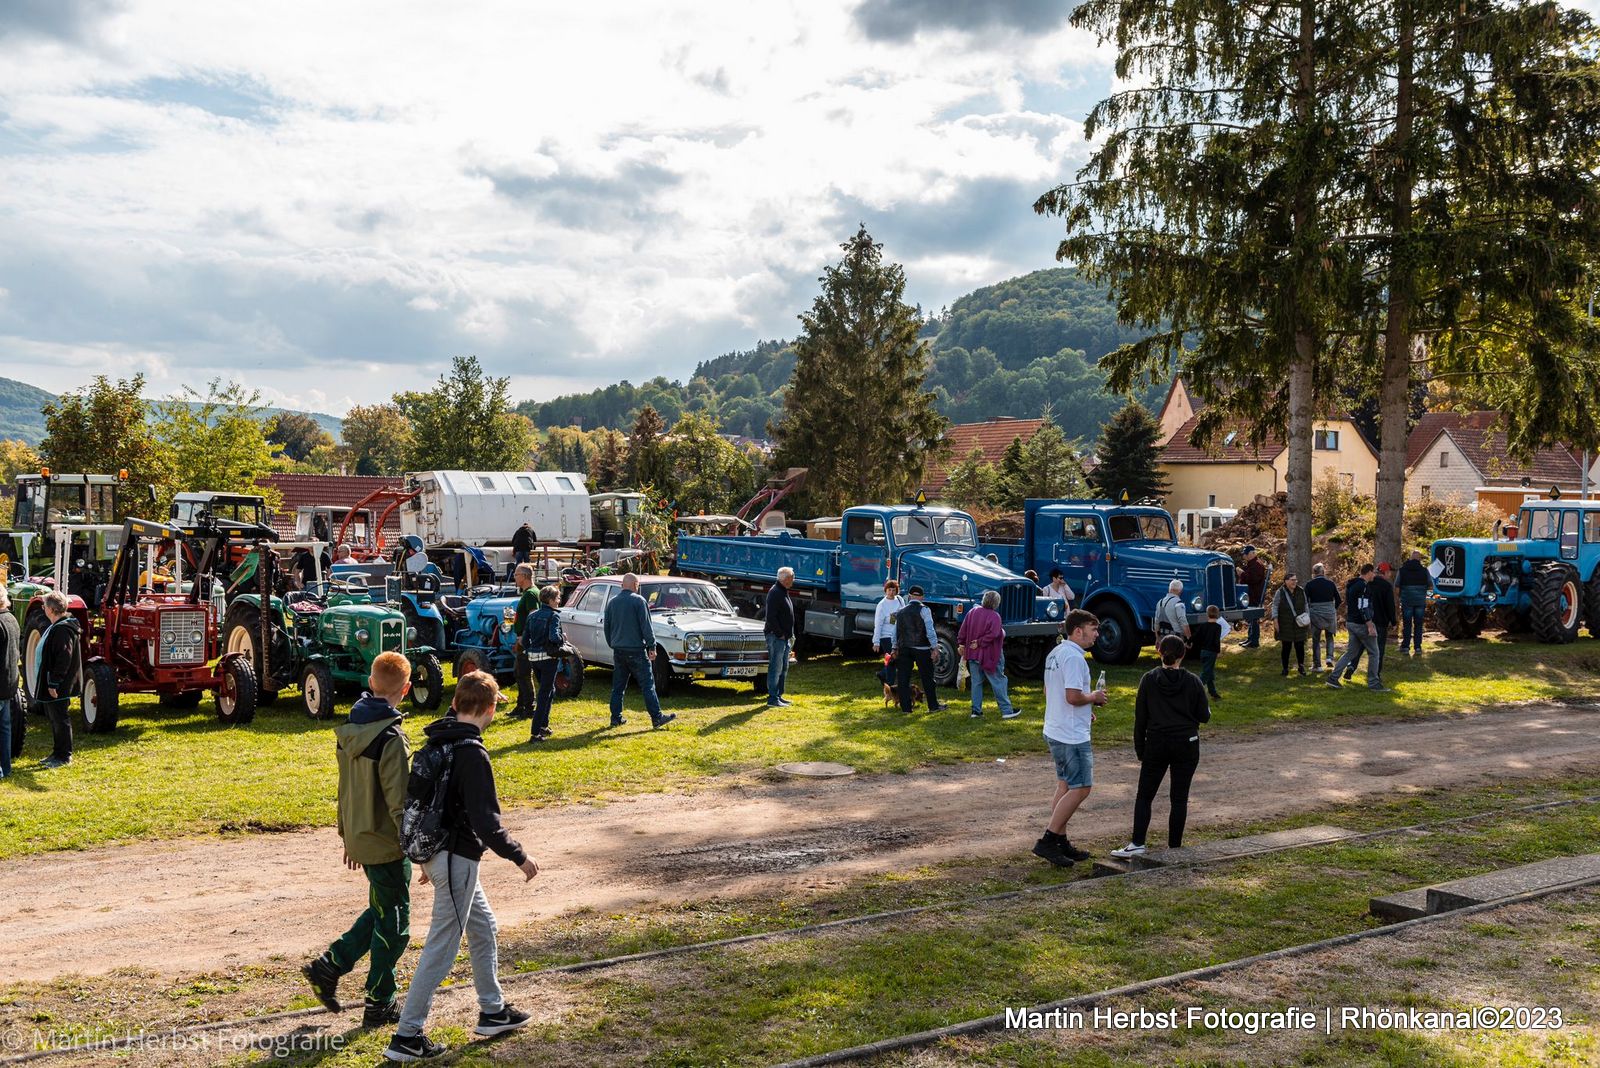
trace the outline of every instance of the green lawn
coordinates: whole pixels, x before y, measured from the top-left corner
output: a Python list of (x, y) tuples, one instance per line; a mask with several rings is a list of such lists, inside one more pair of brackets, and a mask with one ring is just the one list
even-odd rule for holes
[[(503, 801), (563, 802), (678, 787), (793, 760), (839, 760), (866, 772), (901, 771), (926, 763), (983, 760), (1041, 749), (1042, 699), (1037, 681), (1017, 680), (1013, 690), (1026, 715), (1002, 724), (991, 706), (982, 722), (967, 718), (964, 694), (950, 695), (950, 712), (909, 718), (883, 706), (871, 662), (830, 656), (800, 664), (791, 672), (790, 709), (767, 709), (746, 687), (727, 683), (698, 684), (668, 700), (679, 721), (652, 733), (636, 692), (629, 695), (629, 724), (616, 732), (606, 729), (610, 672), (591, 668), (581, 697), (554, 706), (556, 738), (537, 747), (526, 744), (527, 723), (502, 718), (488, 732)], [(336, 782), (331, 726), (305, 718), (292, 691), (277, 706), (262, 710), (248, 727), (226, 728), (214, 721), (208, 702), (192, 712), (161, 709), (152, 698), (124, 697), (120, 727), (112, 735), (78, 735), (78, 752), (71, 767), (49, 773), (36, 767), (48, 750), (48, 727), (33, 721), (26, 751), (12, 778), (0, 784), (0, 858), (140, 838), (332, 825)], [(1330, 692), (1317, 677), (1280, 679), (1276, 649), (1228, 650), (1222, 659), (1213, 731), (1268, 728), (1280, 721), (1469, 710), (1510, 702), (1589, 695), (1600, 660), (1600, 644), (1548, 645), (1498, 640), (1430, 645), (1416, 662), (1392, 653), (1387, 679), (1399, 692), (1373, 696), (1357, 685)], [(1113, 699), (1095, 727), (1099, 744), (1126, 744), (1130, 736), (1133, 687), (1151, 659), (1108, 673)], [(420, 740), (423, 715), (408, 724), (413, 741)]]

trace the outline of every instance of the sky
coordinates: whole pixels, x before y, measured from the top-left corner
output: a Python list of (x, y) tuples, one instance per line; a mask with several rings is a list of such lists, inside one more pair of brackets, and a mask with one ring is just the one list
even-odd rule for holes
[(699, 360), (794, 333), (839, 245), (863, 223), (908, 276), (907, 298), (932, 312), (972, 289), (1053, 264), (1060, 223), (1031, 212), (1036, 196), (1073, 174), (1087, 154), (1080, 120), (1110, 86), (1110, 53), (1065, 23), (1073, 0), (788, 0), (559, 4), (418, 0), (196, 4), (179, 0), (0, 0), (0, 374), (53, 390), (73, 389), (94, 374), (146, 374), (152, 396), (221, 376), (259, 389), (265, 402), (335, 414), (434, 382), (453, 356), (474, 354), (522, 400), (657, 375), (685, 379)]

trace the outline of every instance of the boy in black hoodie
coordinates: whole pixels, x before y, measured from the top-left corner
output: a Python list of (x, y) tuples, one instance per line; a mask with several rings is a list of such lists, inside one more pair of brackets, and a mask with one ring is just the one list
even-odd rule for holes
[(465, 931), (480, 1011), (474, 1033), (487, 1038), (525, 1026), (531, 1017), (506, 1002), (497, 977), (496, 922), (478, 878), (478, 867), (486, 847), (519, 867), (529, 881), (538, 874), (538, 866), (502, 826), (491, 764), (481, 738), (502, 699), (493, 676), (473, 671), (458, 680), (450, 714), (425, 727), (428, 746), (452, 746), (452, 771), (443, 813), (447, 835), (442, 849), (425, 863), (419, 881), (436, 886), (430, 931), (416, 967), (396, 1034), (383, 1054), (388, 1060), (404, 1062), (440, 1057), (447, 1049), (429, 1040), (423, 1031), (434, 994), (452, 969)]
[(54, 769), (71, 764), (73, 741), (70, 717), (70, 698), (75, 690), (80, 668), (79, 644), (81, 636), (79, 622), (69, 614), (70, 602), (66, 594), (56, 590), (43, 595), (42, 605), (49, 624), (39, 645), (35, 693), (29, 695), (35, 712), (45, 715), (50, 723), (53, 739), (52, 754), (39, 765), (45, 769)]
[(1180, 848), (1186, 823), (1188, 792), (1199, 761), (1199, 725), (1210, 720), (1209, 706), (1200, 680), (1182, 667), (1185, 651), (1182, 639), (1170, 634), (1157, 643), (1163, 666), (1147, 672), (1139, 684), (1135, 708), (1134, 743), (1141, 765), (1131, 842), (1110, 855), (1123, 858), (1144, 854), (1153, 800), (1167, 771), (1171, 771), (1170, 806), (1168, 848)]

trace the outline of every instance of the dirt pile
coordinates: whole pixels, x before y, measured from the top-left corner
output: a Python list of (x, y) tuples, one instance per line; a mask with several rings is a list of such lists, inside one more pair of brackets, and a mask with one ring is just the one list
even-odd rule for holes
[[(1245, 545), (1254, 545), (1271, 574), (1271, 585), (1274, 589), (1285, 573), (1287, 558), (1286, 507), (1287, 493), (1281, 491), (1270, 495), (1258, 495), (1231, 520), (1202, 535), (1201, 547), (1227, 553), (1240, 563)], [(1312, 534), (1312, 563), (1323, 563), (1327, 577), (1341, 587), (1363, 560), (1371, 558), (1372, 548), (1367, 541)], [(1302, 576), (1303, 582), (1311, 576)]]

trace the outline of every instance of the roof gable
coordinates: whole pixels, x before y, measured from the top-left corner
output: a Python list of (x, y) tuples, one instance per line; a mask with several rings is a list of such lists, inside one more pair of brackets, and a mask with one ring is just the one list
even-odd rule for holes
[(1193, 463), (1240, 462), (1271, 463), (1286, 447), (1275, 435), (1269, 435), (1258, 448), (1249, 443), (1250, 431), (1248, 424), (1241, 420), (1228, 421), (1214, 437), (1210, 449), (1203, 449), (1193, 443), (1192, 439), (1198, 423), (1198, 413), (1186, 421), (1162, 450), (1159, 463)]

